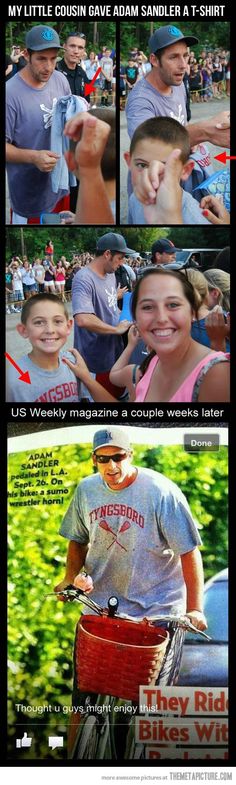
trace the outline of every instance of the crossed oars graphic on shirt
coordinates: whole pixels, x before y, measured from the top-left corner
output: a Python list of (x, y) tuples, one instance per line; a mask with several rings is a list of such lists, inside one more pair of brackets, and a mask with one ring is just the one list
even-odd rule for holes
[(104, 530), (113, 534), (114, 539), (113, 540), (108, 547), (107, 550), (115, 543), (116, 544), (126, 551), (128, 550), (118, 541), (117, 536), (122, 533), (129, 529), (131, 525), (128, 521), (124, 522), (118, 531), (117, 535), (108, 524), (105, 520), (103, 520), (99, 522), (99, 526)]

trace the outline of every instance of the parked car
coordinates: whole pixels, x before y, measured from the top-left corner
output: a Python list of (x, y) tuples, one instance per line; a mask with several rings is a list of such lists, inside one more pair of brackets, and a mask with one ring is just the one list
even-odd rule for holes
[(216, 257), (221, 249), (217, 248), (188, 248), (176, 252), (176, 262), (178, 263), (182, 262), (182, 266), (184, 267), (196, 268), (203, 272), (208, 269), (213, 268)]
[(178, 681), (178, 685), (190, 686), (207, 686), (211, 687), (216, 686), (227, 686), (228, 680), (228, 572), (227, 568), (218, 573), (206, 582), (204, 589), (204, 610), (208, 623), (208, 628), (207, 633), (212, 637), (210, 642), (200, 636), (186, 635), (180, 673)]
[[(169, 269), (175, 270), (186, 268), (195, 268), (202, 272), (206, 270), (214, 267), (216, 257), (222, 248), (186, 248), (176, 252), (175, 258), (175, 262), (171, 262), (169, 265)], [(151, 253), (146, 252), (142, 252), (143, 263), (137, 274), (138, 279), (143, 273), (147, 266), (152, 266), (151, 261)]]

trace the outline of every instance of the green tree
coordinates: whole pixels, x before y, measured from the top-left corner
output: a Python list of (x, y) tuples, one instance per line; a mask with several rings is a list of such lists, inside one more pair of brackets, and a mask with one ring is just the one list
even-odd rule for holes
[[(103, 22), (88, 22), (83, 20), (77, 24), (76, 22), (72, 23), (62, 19), (56, 22), (47, 20), (41, 23), (47, 24), (56, 29), (59, 35), (61, 44), (72, 30), (74, 33), (77, 29), (86, 36), (86, 45), (88, 53), (93, 50), (98, 53), (103, 45), (113, 48), (115, 47), (116, 30), (116, 26), (114, 22), (106, 22), (105, 28)], [(35, 22), (11, 21), (6, 26), (6, 51), (10, 53), (13, 44), (21, 45), (23, 49), (25, 45), (25, 35), (27, 31), (39, 23)]]
[[(23, 248), (31, 263), (36, 255), (43, 258), (45, 247), (49, 238), (54, 242), (54, 258), (57, 262), (63, 253), (70, 262), (74, 253), (80, 253), (87, 251), (93, 254), (96, 247), (97, 239), (104, 234), (111, 231), (111, 227), (86, 227), (82, 228), (74, 227), (32, 227), (20, 228), (13, 227), (6, 229), (6, 260), (8, 264), (14, 254), (22, 258)], [(125, 238), (128, 247), (139, 253), (150, 251), (153, 243), (159, 238), (168, 237), (178, 248), (225, 248), (229, 242), (228, 227), (214, 227), (214, 232), (208, 227), (139, 227), (122, 227), (114, 230), (120, 232)]]
[[(229, 50), (230, 44), (230, 26), (228, 22), (223, 21), (211, 25), (208, 21), (198, 22), (188, 21), (182, 21), (176, 24), (185, 35), (194, 36), (199, 39), (199, 43), (191, 47), (198, 58), (202, 49), (213, 50), (219, 47)], [(126, 62), (130, 51), (136, 46), (148, 56), (148, 41), (151, 34), (158, 28), (166, 25), (166, 22), (137, 22), (131, 20), (122, 22), (121, 27), (121, 61)]]

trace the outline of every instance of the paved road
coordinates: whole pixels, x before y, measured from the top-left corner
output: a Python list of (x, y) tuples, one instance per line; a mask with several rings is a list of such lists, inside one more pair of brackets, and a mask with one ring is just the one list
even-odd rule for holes
[[(120, 113), (121, 122), (120, 120), (121, 129), (120, 142), (121, 166), (120, 179), (121, 191), (120, 198), (121, 202), (120, 207), (120, 218), (121, 224), (127, 223), (128, 202), (127, 199), (127, 167), (122, 154), (129, 149), (129, 138), (127, 130), (125, 110)], [(191, 122), (199, 121), (213, 116), (220, 111), (230, 110), (230, 101), (228, 98), (224, 98), (219, 101), (215, 99), (209, 103), (196, 104), (198, 103), (191, 104), (191, 111), (192, 113)], [(209, 149), (212, 153), (212, 157), (222, 152), (222, 148), (209, 144)], [(220, 162), (214, 161), (214, 166), (216, 170), (222, 168), (222, 164)]]

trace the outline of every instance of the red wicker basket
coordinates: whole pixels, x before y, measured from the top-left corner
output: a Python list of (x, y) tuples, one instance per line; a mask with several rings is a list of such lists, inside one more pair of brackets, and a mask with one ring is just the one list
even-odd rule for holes
[(169, 633), (165, 629), (152, 626), (145, 622), (137, 623), (116, 618), (102, 617), (96, 617), (92, 615), (84, 615), (81, 619), (76, 638), (75, 655), (75, 661), (77, 685), (81, 691), (105, 694), (138, 702), (139, 698), (139, 685), (154, 684), (160, 671), (165, 652), (169, 639)]

